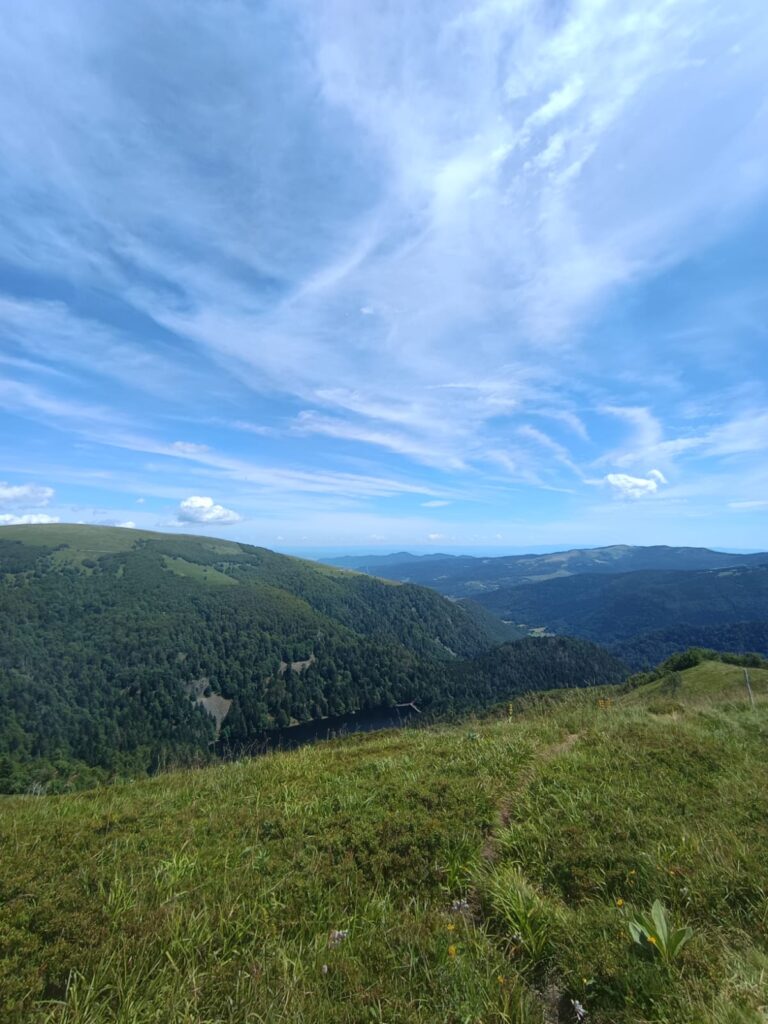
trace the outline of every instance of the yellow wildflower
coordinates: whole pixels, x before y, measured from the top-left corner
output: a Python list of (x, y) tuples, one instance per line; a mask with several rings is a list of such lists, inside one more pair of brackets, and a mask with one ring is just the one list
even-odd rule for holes
[(616, 906), (620, 908), (624, 906), (624, 901), (622, 898), (618, 898), (617, 900), (616, 898)]
[(447, 927), (447, 931), (451, 932), (455, 931), (455, 924), (451, 923), (450, 923), (445, 927)]
[(501, 975), (500, 974), (497, 978), (497, 980), (499, 985), (503, 985), (505, 982), (505, 977)]
[(654, 945), (654, 946), (657, 944), (657, 940), (656, 936), (652, 935), (648, 935), (648, 942)]
[(455, 945), (450, 945), (447, 952), (449, 957), (455, 957), (457, 952), (457, 949)]

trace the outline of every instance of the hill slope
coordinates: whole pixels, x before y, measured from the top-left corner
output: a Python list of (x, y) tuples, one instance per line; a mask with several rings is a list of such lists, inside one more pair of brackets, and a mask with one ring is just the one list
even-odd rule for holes
[(768, 618), (761, 621), (745, 621), (715, 626), (693, 626), (684, 624), (668, 626), (662, 629), (645, 632), (614, 643), (610, 646), (614, 653), (633, 669), (646, 669), (667, 658), (674, 653), (692, 647), (701, 647), (736, 653), (753, 652), (768, 656)]
[[(426, 588), (390, 583), (275, 554), (265, 549), (212, 539), (144, 533), (103, 527), (27, 526), (0, 530), (0, 752), (15, 761), (77, 761), (109, 771), (140, 771), (174, 760), (207, 756), (215, 737), (214, 721), (204, 707), (219, 712), (219, 748), (241, 748), (272, 727), (417, 699), (426, 708), (467, 707), (475, 702), (474, 675), (463, 667), (499, 640), (499, 629), (488, 630), (482, 609), (474, 615)], [(581, 681), (600, 662), (599, 681), (619, 681), (624, 667), (606, 652), (574, 650), (571, 680), (558, 665), (539, 685), (560, 686)], [(501, 696), (507, 683), (479, 673), (476, 694)]]
[[(595, 1024), (762, 1024), (768, 957), (764, 881), (768, 874), (768, 692), (761, 676), (754, 713), (728, 690), (724, 704), (702, 665), (682, 672), (676, 709), (664, 714), (652, 685), (619, 695), (604, 710), (590, 692), (537, 695), (519, 703), (512, 717), (447, 727), (374, 734), (292, 752), (59, 798), (0, 799), (0, 906), (0, 1004), (6, 1024), (103, 1024), (119, 1021), (215, 1021), (219, 1024), (358, 1024), (363, 1021), (429, 1024), (434, 1021), (539, 1024), (575, 1021), (574, 1000)], [(652, 949), (633, 946), (627, 922), (658, 899), (693, 936), (669, 968)]]
[(543, 627), (558, 632), (609, 642), (627, 639), (635, 635), (676, 625), (719, 626), (743, 621), (768, 620), (768, 567), (740, 567), (696, 572), (635, 572), (612, 575), (588, 574), (501, 589), (478, 597), (478, 601), (490, 610), (515, 623)]
[(703, 548), (615, 545), (601, 548), (572, 550), (553, 553), (495, 557), (455, 556), (438, 554), (419, 556), (402, 553), (383, 556), (349, 556), (329, 560), (329, 564), (358, 570), (401, 582), (412, 582), (431, 587), (450, 597), (471, 597), (491, 591), (524, 583), (567, 577), (583, 573), (610, 574), (640, 571), (684, 571), (713, 569), (734, 566), (754, 566), (768, 564), (768, 553), (750, 554), (731, 554)]

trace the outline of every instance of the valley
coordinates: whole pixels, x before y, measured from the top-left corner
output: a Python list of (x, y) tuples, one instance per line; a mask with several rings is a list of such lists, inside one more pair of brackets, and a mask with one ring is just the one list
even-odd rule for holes
[(549, 554), (487, 558), (435, 555), (348, 556), (332, 562), (393, 580), (418, 582), (458, 601), (469, 599), (522, 634), (549, 633), (587, 638), (606, 646), (632, 669), (649, 668), (678, 650), (696, 646), (768, 654), (768, 553), (735, 554), (700, 548), (618, 546)]

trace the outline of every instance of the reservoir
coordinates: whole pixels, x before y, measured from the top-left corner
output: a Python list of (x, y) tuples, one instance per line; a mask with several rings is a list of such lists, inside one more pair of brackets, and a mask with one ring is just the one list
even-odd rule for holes
[(384, 729), (398, 728), (420, 717), (412, 706), (393, 707), (364, 710), (302, 723), (298, 725), (271, 730), (261, 738), (253, 752), (266, 752), (274, 750), (289, 750), (311, 743), (341, 737), (360, 732), (369, 732)]

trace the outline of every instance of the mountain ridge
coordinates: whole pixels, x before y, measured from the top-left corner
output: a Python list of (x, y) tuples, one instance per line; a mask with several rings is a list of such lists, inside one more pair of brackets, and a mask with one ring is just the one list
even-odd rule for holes
[(576, 548), (548, 553), (485, 557), (469, 555), (411, 555), (402, 562), (394, 561), (399, 555), (371, 556), (345, 556), (341, 558), (324, 560), (330, 565), (367, 572), (402, 582), (414, 582), (431, 587), (450, 597), (475, 597), (479, 594), (504, 587), (585, 573), (612, 573), (647, 570), (670, 571), (692, 570), (768, 563), (768, 552), (744, 553), (721, 552), (709, 548), (662, 545), (610, 545), (596, 548)]

